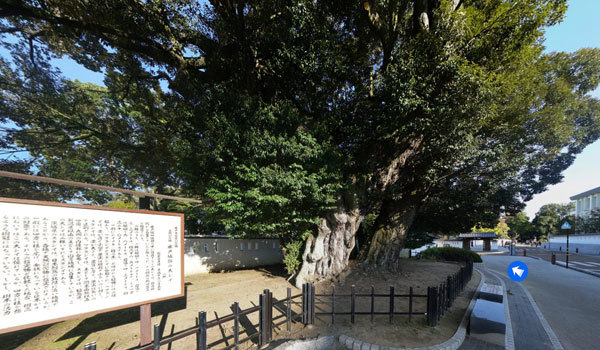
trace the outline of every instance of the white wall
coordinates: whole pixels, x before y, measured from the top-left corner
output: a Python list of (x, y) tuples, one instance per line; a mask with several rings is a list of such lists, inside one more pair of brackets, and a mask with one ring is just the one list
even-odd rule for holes
[[(569, 241), (570, 243), (593, 244), (600, 244), (600, 232), (599, 234), (589, 235), (569, 235)], [(566, 243), (566, 235), (562, 235), (560, 236), (554, 236), (550, 238), (549, 243)]]
[[(452, 247), (461, 248), (463, 247), (462, 242), (463, 241), (449, 240), (438, 239), (433, 242), (435, 243), (437, 247), (441, 247), (448, 246)], [(483, 249), (483, 240), (472, 240), (473, 246), (472, 245), (470, 249), (476, 251), (482, 251)], [(493, 250), (497, 250), (498, 248), (498, 244), (497, 240), (493, 239), (491, 243), (491, 249)]]
[(451, 247), (462, 248), (462, 241), (449, 240), (437, 239), (434, 242), (438, 248), (439, 247), (449, 246)]
[(215, 271), (255, 267), (278, 264), (282, 262), (283, 257), (278, 239), (238, 239), (186, 236), (185, 239), (184, 271), (185, 275), (204, 273)]
[[(593, 254), (595, 255), (600, 254), (600, 233), (597, 234), (587, 235), (570, 235), (569, 240), (570, 248), (570, 252), (586, 254)], [(549, 242), (543, 243), (542, 248), (554, 251), (566, 251), (566, 236), (554, 236), (550, 238)]]

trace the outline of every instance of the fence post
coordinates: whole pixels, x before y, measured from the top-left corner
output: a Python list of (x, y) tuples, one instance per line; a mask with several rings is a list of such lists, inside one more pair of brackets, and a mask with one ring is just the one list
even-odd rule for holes
[(238, 302), (234, 302), (233, 306), (234, 310), (234, 341), (235, 349), (238, 350), (239, 332), (239, 306)]
[(431, 302), (430, 304), (431, 298), (431, 287), (427, 287), (427, 296), (426, 301), (427, 323), (431, 325), (430, 319), (431, 315)]
[(159, 350), (160, 348), (160, 326), (157, 324), (155, 324), (154, 327), (154, 350)]
[(437, 325), (438, 315), (438, 292), (436, 287), (428, 287), (428, 322), (430, 326), (434, 327)]
[(287, 290), (287, 298), (286, 321), (286, 327), (288, 332), (291, 332), (291, 288), (288, 287)]
[(271, 341), (272, 335), (272, 296), (271, 292), (266, 288), (261, 295), (261, 314), (262, 326), (261, 331), (262, 345), (266, 345)]
[(205, 350), (207, 349), (206, 320), (206, 312), (202, 311), (198, 313), (198, 321), (197, 346), (197, 350)]
[(438, 301), (437, 303), (438, 309), (437, 315), (439, 320), (441, 316), (442, 316), (444, 311), (443, 306), (443, 284), (440, 284), (439, 286)]
[(313, 326), (315, 322), (315, 293), (316, 295), (315, 289), (315, 285), (311, 283), (310, 285), (311, 293), (310, 292), (311, 300), (310, 304), (311, 308), (310, 315), (311, 316), (310, 321), (310, 322)]
[(332, 287), (332, 324), (336, 323), (335, 322), (335, 287)]
[(268, 298), (269, 306), (268, 310), (269, 324), (269, 343), (272, 339), (273, 317), (273, 296), (272, 292), (268, 291)]
[(446, 281), (444, 281), (443, 284), (444, 292), (443, 294), (444, 298), (443, 302), (445, 303), (443, 305), (444, 309), (444, 316), (448, 308), (448, 285)]
[(306, 293), (307, 288), (307, 284), (305, 282), (302, 286), (302, 321), (303, 325), (307, 326), (307, 317), (306, 319), (307, 311), (307, 291)]
[[(261, 293), (259, 297), (259, 331), (260, 335), (259, 336), (259, 348), (260, 348), (267, 343), (266, 338), (266, 326), (265, 317), (266, 319), (265, 310), (265, 306), (266, 300), (264, 293)], [(303, 324), (305, 316), (304, 318), (305, 313), (304, 308), (304, 296), (303, 299)], [(303, 287), (303, 293), (304, 291), (304, 285)]]
[(370, 312), (371, 312), (370, 318), (372, 323), (374, 319), (374, 293), (375, 295), (374, 287), (375, 286), (371, 285), (371, 308)]
[(452, 276), (448, 276), (448, 278), (446, 278), (448, 287), (448, 307), (449, 309), (452, 305), (452, 291), (453, 293), (452, 286)]
[(409, 322), (411, 322), (412, 318), (413, 299), (413, 286), (409, 287)]
[(355, 322), (355, 287), (353, 284), (351, 287), (351, 323), (354, 324)]
[(458, 272), (455, 276), (455, 298), (460, 292), (459, 287), (460, 275)]
[(389, 309), (390, 307), (390, 313), (389, 322), (391, 323), (393, 322), (394, 310), (394, 287), (392, 286), (390, 286), (390, 304)]

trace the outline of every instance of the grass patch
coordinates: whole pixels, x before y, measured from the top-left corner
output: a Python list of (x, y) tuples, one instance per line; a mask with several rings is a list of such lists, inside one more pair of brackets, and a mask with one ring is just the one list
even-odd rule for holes
[(477, 262), (482, 262), (481, 257), (476, 253), (470, 250), (460, 248), (450, 247), (434, 247), (426, 250), (421, 253), (422, 258), (426, 259), (435, 260), (457, 261), (460, 262), (468, 261)]

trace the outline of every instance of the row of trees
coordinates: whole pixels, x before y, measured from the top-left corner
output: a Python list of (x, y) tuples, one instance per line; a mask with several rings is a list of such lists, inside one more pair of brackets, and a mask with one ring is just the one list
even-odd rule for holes
[(568, 204), (548, 204), (541, 207), (531, 223), (525, 213), (521, 212), (512, 217), (507, 220), (510, 230), (516, 232), (521, 240), (546, 239), (551, 235), (563, 235), (567, 233), (559, 227), (567, 220), (571, 225), (574, 233), (600, 233), (600, 210), (592, 211), (589, 216), (583, 218), (572, 215), (574, 208), (574, 203)]
[[(408, 231), (464, 231), (477, 223), (494, 222), (501, 211), (518, 212), (525, 201), (558, 181), (577, 153), (600, 136), (600, 101), (588, 95), (600, 82), (600, 49), (583, 49), (573, 53), (544, 53), (543, 29), (559, 22), (566, 11), (566, 0), (498, 1), (427, 0), (350, 2), (346, 1), (204, 1), (182, 0), (97, 2), (26, 0), (0, 3), (1, 46), (11, 56), (0, 58), (0, 117), (3, 152), (28, 151), (32, 159), (4, 162), (3, 166), (60, 178), (201, 198), (203, 206), (176, 206), (209, 227), (218, 227), (231, 236), (277, 235), (285, 248), (290, 273), (297, 273), (297, 284), (313, 276), (336, 275), (346, 267), (358, 231), (368, 246), (361, 259), (393, 268)], [(51, 63), (64, 55), (105, 76), (103, 87), (64, 78)], [(78, 197), (100, 204), (111, 200), (105, 193), (58, 189), (44, 193), (62, 200)], [(40, 189), (7, 192), (37, 197)]]

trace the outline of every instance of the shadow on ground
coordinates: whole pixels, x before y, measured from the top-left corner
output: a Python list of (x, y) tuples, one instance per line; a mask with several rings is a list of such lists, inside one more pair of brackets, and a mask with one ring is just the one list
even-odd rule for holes
[[(90, 334), (111, 328), (134, 322), (139, 321), (140, 317), (140, 306), (128, 308), (99, 314), (85, 319), (74, 328), (70, 330), (55, 341), (59, 341), (77, 337), (78, 339), (66, 349), (72, 350), (77, 348)], [(16, 349), (21, 345), (33, 338), (37, 336), (52, 325), (51, 324), (11, 333), (0, 335), (0, 350)], [(168, 315), (168, 313), (186, 309), (187, 305), (187, 287), (188, 283), (185, 284), (185, 293), (183, 297), (152, 303), (152, 316), (163, 315), (161, 322), (161, 333), (164, 329)]]
[(15, 349), (22, 344), (38, 335), (51, 326), (52, 325), (45, 325), (37, 327), (19, 331), (6, 334), (0, 335), (0, 349), (3, 350)]

